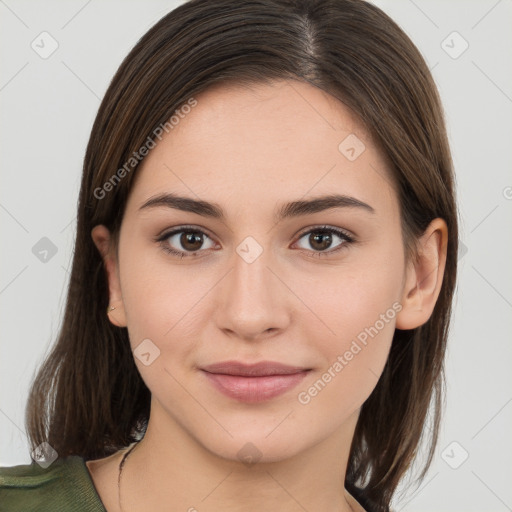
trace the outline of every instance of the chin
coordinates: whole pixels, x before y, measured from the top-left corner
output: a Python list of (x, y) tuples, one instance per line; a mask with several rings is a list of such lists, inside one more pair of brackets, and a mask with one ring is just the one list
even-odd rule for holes
[(229, 430), (233, 437), (226, 433), (200, 440), (201, 444), (211, 453), (216, 456), (229, 461), (240, 462), (249, 467), (257, 463), (268, 463), (279, 462), (293, 457), (310, 446), (316, 445), (319, 440), (306, 438), (298, 431), (293, 430), (273, 426), (262, 429), (255, 428), (239, 431)]

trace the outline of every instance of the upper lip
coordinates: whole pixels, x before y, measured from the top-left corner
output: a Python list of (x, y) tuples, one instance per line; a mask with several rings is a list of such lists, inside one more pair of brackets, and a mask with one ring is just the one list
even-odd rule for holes
[(260, 376), (283, 375), (293, 374), (309, 370), (309, 368), (295, 366), (291, 366), (276, 362), (270, 361), (263, 361), (252, 364), (243, 363), (238, 361), (225, 361), (201, 367), (201, 369), (210, 373), (222, 374), (240, 376)]

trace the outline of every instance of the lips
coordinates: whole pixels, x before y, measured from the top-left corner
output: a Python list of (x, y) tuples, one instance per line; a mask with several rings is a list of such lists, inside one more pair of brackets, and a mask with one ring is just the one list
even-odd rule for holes
[(284, 393), (297, 385), (308, 374), (311, 369), (297, 366), (292, 366), (270, 361), (264, 361), (253, 364), (247, 364), (236, 361), (225, 361), (205, 366), (201, 369), (206, 378), (218, 391), (231, 398), (241, 401), (252, 403), (268, 400)]

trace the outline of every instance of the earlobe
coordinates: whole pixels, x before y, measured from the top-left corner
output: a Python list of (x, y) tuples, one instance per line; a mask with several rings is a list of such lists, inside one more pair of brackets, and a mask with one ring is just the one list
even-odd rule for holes
[(96, 225), (91, 232), (91, 236), (102, 258), (108, 281), (109, 291), (109, 306), (106, 313), (113, 324), (119, 327), (125, 327), (127, 326), (120, 284), (117, 261), (110, 233), (108, 229), (103, 225)]
[(405, 330), (417, 328), (427, 322), (432, 313), (441, 289), (446, 261), (448, 233), (447, 226), (444, 220), (440, 218), (436, 218), (431, 222), (419, 241), (417, 259), (408, 263), (401, 304), (402, 308), (397, 317), (395, 328)]

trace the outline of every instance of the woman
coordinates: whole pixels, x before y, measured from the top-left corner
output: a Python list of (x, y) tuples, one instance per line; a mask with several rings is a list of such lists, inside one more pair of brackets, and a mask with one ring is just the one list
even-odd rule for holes
[[(78, 209), (76, 242), (64, 320), (57, 342), (33, 383), (27, 407), (27, 426), (34, 464), (0, 470), (0, 502), (3, 510), (57, 509), (102, 511), (177, 510), (363, 510), (388, 511), (396, 487), (412, 463), (422, 437), (429, 442), (421, 476), (427, 471), (437, 441), (443, 386), (443, 363), (456, 277), (458, 228), (452, 164), (438, 92), (424, 60), (405, 33), (377, 7), (360, 0), (191, 0), (174, 9), (145, 34), (121, 64), (100, 106), (86, 152)], [(434, 423), (425, 425), (432, 406)]]

